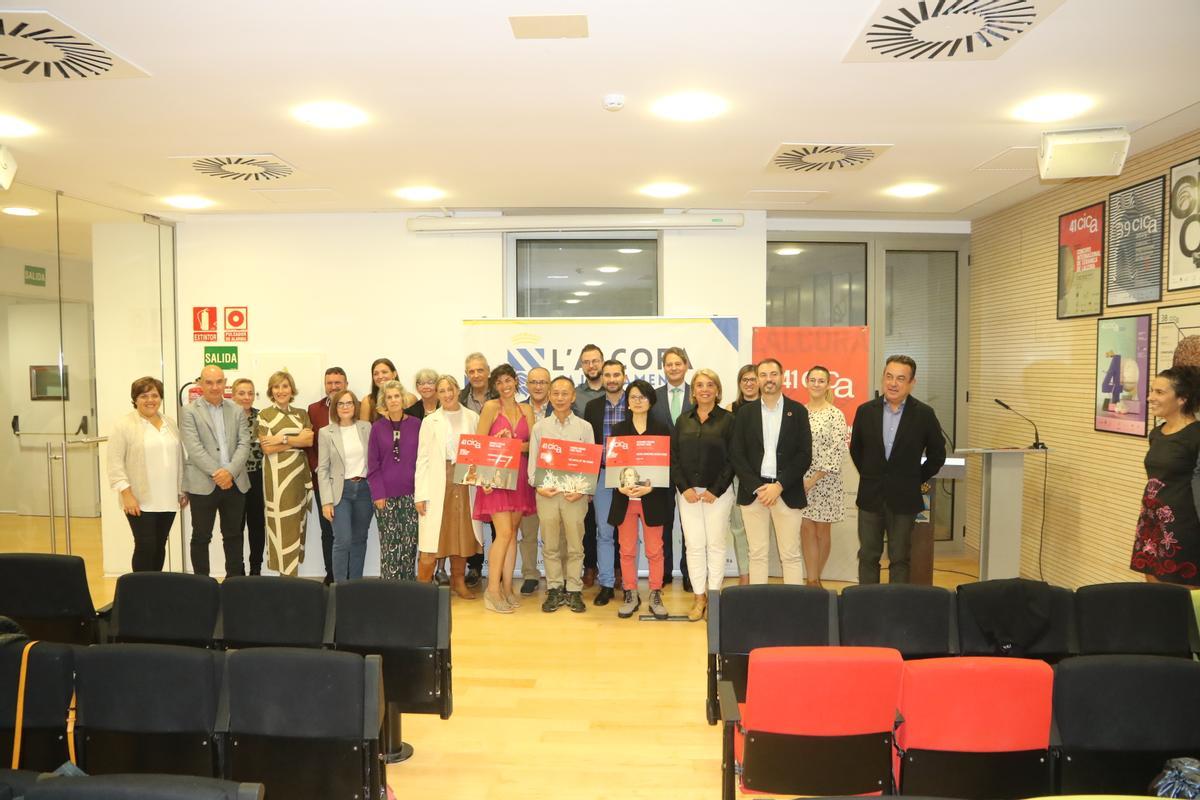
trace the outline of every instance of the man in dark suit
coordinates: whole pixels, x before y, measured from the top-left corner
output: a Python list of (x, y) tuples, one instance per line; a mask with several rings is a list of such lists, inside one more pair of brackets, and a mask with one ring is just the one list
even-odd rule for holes
[[(607, 522), (612, 499), (613, 490), (605, 488), (605, 470), (602, 466), (597, 485), (597, 491), (592, 500), (596, 519), (596, 553), (599, 589), (593, 605), (602, 606), (610, 602), (614, 595), (616, 558), (616, 539), (613, 526)], [(614, 426), (625, 419), (624, 391), (626, 376), (624, 364), (616, 360), (604, 361), (601, 374), (605, 394), (589, 401), (585, 407), (584, 419), (592, 426), (596, 443), (604, 445)]]
[[(656, 417), (674, 433), (676, 419), (692, 409), (691, 389), (686, 380), (686, 374), (691, 365), (685, 350), (680, 347), (670, 347), (663, 352), (662, 365), (666, 383), (655, 390), (657, 400), (650, 410), (650, 417)], [(664, 585), (672, 584), (674, 565), (674, 533), (678, 519), (678, 508), (663, 529)], [(692, 589), (688, 573), (685, 542), (681, 538), (679, 564), (685, 591), (690, 593)]]
[(739, 483), (737, 502), (741, 509), (748, 542), (750, 584), (766, 584), (770, 525), (774, 523), (784, 582), (790, 584), (802, 584), (803, 578), (800, 543), (801, 513), (807, 504), (803, 478), (812, 461), (812, 439), (807, 410), (803, 405), (782, 395), (783, 371), (779, 361), (768, 357), (756, 367), (761, 397), (740, 407), (735, 417), (731, 458)]
[[(319, 457), (319, 431), (328, 425), (330, 415), (329, 400), (333, 393), (343, 391), (347, 386), (347, 376), (343, 369), (337, 366), (326, 369), (324, 376), (325, 396), (307, 407), (308, 414), (313, 427), (313, 444), (305, 450), (311, 473), (316, 476)], [(329, 585), (333, 583), (333, 561), (332, 557), (333, 531), (332, 523), (319, 512), (322, 507), (322, 502), (318, 482), (313, 480), (313, 494), (321, 531), (322, 553), (324, 559), (325, 573), (324, 584)]]
[(944, 464), (946, 453), (940, 425), (933, 409), (910, 395), (916, 380), (916, 362), (908, 355), (894, 355), (887, 358), (882, 381), (883, 395), (861, 405), (856, 412), (850, 446), (850, 455), (860, 476), (857, 498), (859, 549), (859, 584), (880, 583), (880, 562), (885, 534), (888, 542), (889, 582), (908, 583), (912, 531), (917, 514), (924, 510), (923, 494), (929, 490), (928, 483)]

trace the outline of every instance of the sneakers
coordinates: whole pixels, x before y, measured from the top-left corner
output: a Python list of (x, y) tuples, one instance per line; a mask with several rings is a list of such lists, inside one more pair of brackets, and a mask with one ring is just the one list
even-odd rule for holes
[(669, 618), (669, 613), (662, 600), (661, 590), (654, 590), (650, 592), (649, 609), (656, 619), (661, 620), (665, 620)]
[(586, 606), (582, 598), (581, 592), (566, 592), (560, 596), (563, 602), (559, 604), (565, 605), (573, 612), (578, 613), (582, 613), (586, 611)]
[(562, 603), (562, 598), (563, 590), (558, 587), (553, 587), (548, 590), (544, 601), (540, 609), (546, 613), (551, 613), (557, 610)]
[(611, 587), (606, 587), (602, 586), (599, 591), (593, 602), (597, 606), (603, 606), (608, 604), (614, 597), (614, 589)]
[(527, 596), (533, 595), (538, 591), (539, 585), (539, 581), (536, 579), (525, 579), (520, 588), (520, 594)]
[[(624, 600), (618, 611), (619, 618), (630, 618), (640, 607), (640, 597), (636, 591), (632, 590), (624, 590)], [(652, 593), (652, 596), (657, 593)]]

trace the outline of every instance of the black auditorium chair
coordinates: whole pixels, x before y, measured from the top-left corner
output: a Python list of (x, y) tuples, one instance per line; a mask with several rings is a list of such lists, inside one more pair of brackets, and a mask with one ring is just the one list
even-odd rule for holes
[(84, 561), (76, 556), (16, 553), (0, 555), (0, 614), (12, 618), (34, 639), (75, 644), (91, 644), (98, 641), (98, 618), (88, 587)]
[(44, 775), (37, 771), (0, 769), (0, 800), (11, 800), (15, 797), (19, 798), (24, 797), (26, 791)]
[(290, 800), (375, 800), (383, 787), (379, 740), (384, 711), (380, 658), (349, 653), (290, 648), (255, 648), (228, 653), (221, 730), (227, 734), (225, 777), (231, 780), (263, 783), (268, 797)]
[(136, 774), (81, 777), (64, 777), (45, 779), (30, 787), (25, 797), (29, 800), (264, 800), (264, 791), (261, 784), (239, 783), (212, 778), (170, 775)]
[(839, 643), (845, 646), (870, 646), (895, 648), (907, 659), (947, 656), (957, 651), (955, 597), (949, 590), (940, 587), (912, 584), (872, 584), (847, 586), (838, 599), (839, 627)]
[(255, 647), (289, 647), (322, 648), (324, 639), (326, 607), (326, 589), (320, 582), (284, 576), (237, 576), (226, 578), (221, 585), (221, 619), (218, 636), (229, 650)]
[(992, 655), (1037, 658), (1052, 663), (1077, 652), (1076, 632), (1073, 593), (1068, 589), (1052, 586), (1042, 581), (1014, 578), (990, 580), (960, 585), (957, 589), (957, 613), (959, 650), (962, 655)]
[(213, 635), (220, 608), (219, 584), (209, 576), (180, 573), (156, 572), (136, 572), (123, 575), (117, 580), (113, 604), (108, 613), (108, 641), (124, 643), (159, 643), (211, 648), (213, 644)]
[[(29, 650), (27, 665), (19, 765), (22, 769), (40, 772), (53, 770), (69, 759), (66, 741), (66, 720), (72, 694), (76, 646), (39, 641)], [(6, 766), (10, 766), (14, 742), (17, 697), (22, 654), (27, 640), (21, 637), (6, 637), (0, 645), (0, 750)]]
[(77, 718), (75, 738), (79, 767), (90, 774), (157, 773), (219, 777), (219, 747), (214, 734), (224, 653), (176, 645), (114, 644), (80, 649), (76, 659)]
[(1185, 586), (1164, 583), (1125, 582), (1092, 585), (1081, 587), (1075, 591), (1076, 612), (1080, 655), (1120, 654), (1162, 655), (1189, 658), (1197, 651), (1197, 633), (1191, 594)]
[(834, 645), (839, 643), (837, 624), (837, 595), (829, 590), (806, 586), (773, 584), (763, 585), (731, 586), (720, 591), (709, 591), (707, 634), (708, 638), (707, 693), (706, 713), (709, 724), (715, 724), (721, 718), (716, 688), (719, 681), (731, 682), (738, 703), (744, 702), (750, 652), (757, 647)]
[(1200, 708), (1200, 663), (1170, 656), (1094, 655), (1069, 658), (1056, 665), (1053, 694), (1055, 727), (1058, 735), (1059, 761), (1059, 794), (1153, 795), (1150, 785), (1169, 758), (1200, 755), (1200, 726), (1197, 722), (1197, 712)]
[(330, 590), (333, 624), (329, 642), (338, 650), (381, 656), (387, 712), (383, 751), (389, 764), (404, 760), (412, 755), (412, 746), (402, 741), (401, 713), (437, 714), (447, 720), (452, 712), (450, 588), (426, 583), (365, 578), (337, 583)]

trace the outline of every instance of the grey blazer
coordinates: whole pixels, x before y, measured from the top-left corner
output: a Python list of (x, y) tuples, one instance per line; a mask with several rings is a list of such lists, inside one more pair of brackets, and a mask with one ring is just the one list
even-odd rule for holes
[[(182, 407), (180, 415), (180, 436), (188, 456), (183, 483), (185, 492), (203, 495), (211, 494), (216, 487), (211, 475), (221, 467), (217, 433), (202, 397)], [(227, 451), (230, 455), (229, 470), (239, 491), (245, 493), (251, 487), (245, 465), (251, 449), (251, 434), (245, 410), (226, 398), (222, 403)]]
[[(346, 462), (340, 427), (334, 422), (318, 430), (319, 441), (317, 475), (320, 494), (322, 502), (336, 506), (340, 502), (344, 487)], [(365, 463), (372, 426), (364, 420), (356, 420), (355, 424), (362, 444)]]

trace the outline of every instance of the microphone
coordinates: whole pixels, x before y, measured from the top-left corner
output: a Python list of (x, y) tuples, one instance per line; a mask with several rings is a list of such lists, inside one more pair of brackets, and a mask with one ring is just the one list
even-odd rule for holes
[(1033, 421), (1010, 406), (999, 398), (994, 398), (995, 403), (1005, 409), (1015, 414), (1023, 419), (1033, 426), (1035, 434), (1035, 439), (1032, 445), (1030, 445), (1030, 449), (1042, 450), (1047, 449), (1045, 444), (1041, 441), (1037, 426)]

